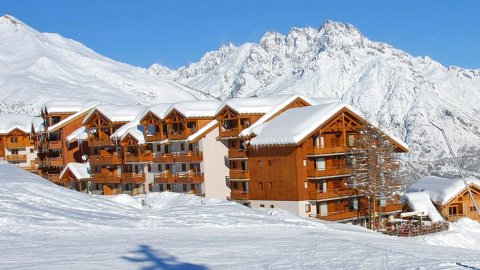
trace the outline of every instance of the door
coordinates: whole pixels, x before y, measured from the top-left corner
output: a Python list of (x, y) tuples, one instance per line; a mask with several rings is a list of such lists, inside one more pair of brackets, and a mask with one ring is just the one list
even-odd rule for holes
[[(319, 211), (319, 215), (322, 216), (327, 216), (328, 214), (328, 204), (326, 203), (320, 203)], [(318, 210), (318, 207), (317, 208)]]

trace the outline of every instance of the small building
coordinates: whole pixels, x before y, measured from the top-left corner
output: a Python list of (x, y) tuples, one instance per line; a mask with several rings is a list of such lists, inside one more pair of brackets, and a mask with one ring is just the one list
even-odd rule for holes
[[(407, 188), (407, 192), (404, 197), (409, 198), (415, 193), (421, 192), (428, 194), (429, 198), (442, 217), (448, 221), (452, 222), (464, 217), (467, 217), (474, 220), (480, 221), (480, 218), (471, 199), (463, 179), (453, 179), (434, 176), (427, 176), (419, 179)], [(480, 205), (480, 180), (471, 177), (467, 178), (467, 182), (478, 205)], [(411, 199), (406, 202), (410, 203)]]
[(24, 169), (34, 172), (36, 168), (35, 160), (37, 153), (33, 143), (34, 139), (34, 133), (39, 127), (42, 121), (41, 117), (35, 117), (25, 114), (0, 114), (0, 159)]
[(89, 192), (88, 185), (88, 181), (90, 181), (90, 176), (89, 167), (90, 167), (88, 163), (81, 163), (71, 162), (66, 165), (60, 174), (60, 182), (64, 183), (64, 186), (70, 189), (76, 190), (82, 192)]

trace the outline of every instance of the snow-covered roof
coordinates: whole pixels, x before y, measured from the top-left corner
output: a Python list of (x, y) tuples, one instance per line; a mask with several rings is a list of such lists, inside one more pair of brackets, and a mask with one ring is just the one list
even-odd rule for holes
[(254, 146), (296, 145), (316, 129), (341, 110), (346, 108), (358, 115), (363, 115), (353, 107), (345, 103), (339, 102), (333, 102), (335, 103), (330, 103), (291, 109), (281, 114), (272, 120), (262, 124), (252, 129), (251, 133), (257, 136), (250, 140), (250, 144)]
[(135, 120), (130, 122), (124, 125), (114, 132), (110, 137), (113, 140), (122, 141), (127, 135), (131, 135), (134, 139), (135, 138), (139, 144), (144, 144), (145, 142), (144, 134), (141, 130), (137, 129), (140, 124), (138, 120), (138, 119)]
[[(462, 179), (452, 179), (434, 176), (426, 176), (419, 179), (415, 183), (411, 185), (407, 188), (407, 192), (425, 192), (429, 194), (431, 200), (436, 203), (445, 204), (447, 203), (465, 189), (465, 185)], [(476, 179), (472, 177), (466, 179), (468, 184), (473, 184), (480, 188), (480, 180)]]
[(164, 117), (168, 115), (173, 109), (177, 111), (187, 118), (200, 117), (214, 117), (218, 109), (222, 105), (222, 101), (206, 100), (196, 100), (194, 101), (184, 101), (175, 103), (171, 105), (165, 113)]
[(78, 163), (70, 162), (72, 163), (68, 163), (62, 171), (60, 175), (60, 180), (69, 169), (73, 175), (78, 179), (76, 180), (86, 179), (90, 178), (89, 169), (89, 163)]
[(256, 127), (267, 121), (272, 117), (298, 98), (302, 99), (310, 105), (315, 105), (318, 103), (311, 99), (298, 95), (279, 95), (274, 101), (277, 103), (273, 104), (269, 111), (266, 113), (254, 123), (240, 132), (239, 136), (244, 137), (249, 136), (252, 130)]
[(49, 114), (54, 113), (74, 113), (83, 110), (83, 109), (92, 105), (98, 103), (98, 101), (88, 100), (87, 101), (83, 100), (52, 100), (46, 103), (43, 106), (45, 109)]
[(32, 129), (32, 124), (35, 131), (38, 130), (39, 125), (43, 121), (41, 117), (36, 117), (26, 114), (12, 114), (0, 113), (0, 134), (7, 134), (14, 130), (14, 129), (18, 129), (26, 133), (30, 133)]
[(434, 222), (443, 220), (443, 218), (437, 210), (433, 204), (428, 193), (424, 192), (410, 192), (404, 194), (402, 200), (406, 201), (412, 210), (417, 212), (424, 212), (429, 216), (430, 220)]
[[(285, 101), (292, 100), (300, 96), (299, 95), (283, 94), (278, 95), (274, 95), (266, 97), (249, 97), (233, 98), (226, 101), (223, 104), (217, 111), (215, 115), (219, 113), (227, 106), (236, 112), (240, 114), (265, 114), (269, 112), (273, 109), (280, 104), (284, 103)], [(305, 97), (302, 97), (302, 99), (307, 100), (311, 104), (316, 104), (316, 102)]]
[(79, 141), (83, 141), (87, 139), (88, 137), (87, 131), (84, 125), (74, 131), (66, 137), (67, 142), (70, 143), (71, 143), (78, 140)]
[(196, 132), (188, 137), (186, 140), (187, 142), (191, 142), (197, 140), (198, 137), (202, 136), (209, 130), (215, 127), (218, 123), (218, 121), (217, 120), (213, 120), (201, 128)]
[(72, 121), (76, 119), (86, 113), (93, 108), (98, 105), (98, 103), (94, 103), (87, 106), (86, 106), (77, 112), (67, 117), (61, 121), (52, 126), (48, 127), (48, 131), (50, 132), (54, 132), (55, 131), (59, 128)]
[(98, 105), (94, 107), (84, 119), (84, 124), (88, 120), (95, 111), (99, 112), (109, 120), (112, 122), (129, 122), (135, 120), (140, 117), (143, 116), (148, 109), (148, 106), (139, 104), (135, 105), (116, 105), (104, 104), (102, 105)]
[(157, 104), (150, 106), (148, 110), (145, 114), (146, 114), (149, 112), (150, 112), (155, 115), (155, 116), (161, 120), (164, 118), (165, 114), (172, 105), (172, 103), (159, 103), (161, 104)]

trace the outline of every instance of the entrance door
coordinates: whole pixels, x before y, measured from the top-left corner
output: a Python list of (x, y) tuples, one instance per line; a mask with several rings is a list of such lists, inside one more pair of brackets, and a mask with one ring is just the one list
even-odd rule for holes
[(318, 208), (318, 206), (317, 205), (317, 209), (319, 209), (319, 213), (317, 213), (321, 216), (327, 216), (328, 214), (328, 204), (326, 203), (320, 203)]

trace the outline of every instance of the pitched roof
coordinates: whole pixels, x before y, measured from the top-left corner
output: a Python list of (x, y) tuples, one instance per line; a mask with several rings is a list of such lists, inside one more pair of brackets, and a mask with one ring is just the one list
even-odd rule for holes
[(60, 175), (60, 180), (68, 170), (69, 171), (78, 179), (76, 180), (86, 179), (90, 178), (89, 167), (89, 163), (78, 163), (70, 162), (72, 163), (68, 163), (62, 171)]
[[(466, 188), (463, 179), (453, 179), (434, 176), (426, 176), (419, 179), (413, 184), (407, 188), (407, 192), (425, 192), (429, 194), (431, 200), (436, 203), (445, 204), (455, 197)], [(468, 184), (472, 184), (480, 188), (480, 180), (476, 179), (472, 177), (466, 179)]]
[(99, 103), (94, 103), (87, 106), (86, 106), (77, 112), (71, 115), (60, 121), (54, 125), (48, 127), (48, 131), (51, 132), (53, 132), (59, 129), (72, 121), (73, 121), (87, 113), (95, 107)]
[(67, 136), (66, 139), (68, 143), (71, 143), (78, 140), (83, 141), (87, 139), (88, 137), (87, 131), (85, 126), (81, 126), (81, 127), (77, 129)]
[(274, 95), (266, 97), (247, 97), (233, 98), (225, 101), (216, 112), (215, 115), (219, 113), (226, 107), (228, 107), (236, 112), (240, 114), (266, 114), (272, 110), (280, 104), (284, 103), (289, 100), (293, 100), (298, 97), (300, 97), (306, 101), (311, 104), (317, 104), (314, 100), (298, 95), (286, 94), (281, 94), (279, 95)]
[(167, 110), (164, 115), (165, 118), (171, 111), (175, 110), (177, 111), (187, 118), (202, 117), (214, 117), (217, 110), (222, 105), (222, 101), (206, 100), (197, 100), (193, 101), (185, 101), (174, 103)]
[(51, 114), (52, 113), (74, 113), (79, 111), (94, 104), (98, 104), (98, 101), (90, 100), (84, 101), (86, 100), (52, 100), (48, 102), (46, 102), (43, 106), (44, 110)]
[(115, 131), (110, 137), (112, 140), (121, 141), (126, 137), (129, 135), (136, 139), (139, 144), (144, 144), (145, 140), (143, 131), (139, 130), (138, 127), (140, 124), (138, 119), (136, 119), (124, 125)]
[(139, 104), (135, 105), (118, 105), (105, 104), (101, 105), (98, 105), (93, 108), (84, 119), (84, 124), (92, 116), (94, 112), (98, 111), (100, 113), (105, 117), (112, 122), (129, 122), (135, 120), (140, 117), (143, 116), (148, 109), (148, 106)]
[[(161, 120), (165, 117), (165, 114), (172, 105), (172, 103), (159, 103), (161, 104), (156, 104), (149, 107), (148, 111), (145, 112), (146, 115), (149, 111), (150, 112), (155, 115), (155, 116)], [(142, 117), (143, 119), (143, 116)]]
[(441, 221), (444, 219), (432, 203), (428, 193), (424, 192), (410, 192), (404, 194), (402, 200), (407, 202), (411, 209), (416, 212), (422, 212), (426, 213), (429, 217), (431, 221), (435, 222), (436, 221)]
[(35, 131), (36, 130), (42, 121), (42, 118), (33, 116), (26, 114), (12, 114), (0, 113), (0, 134), (7, 134), (16, 129), (18, 129), (26, 133), (30, 133), (33, 125)]

